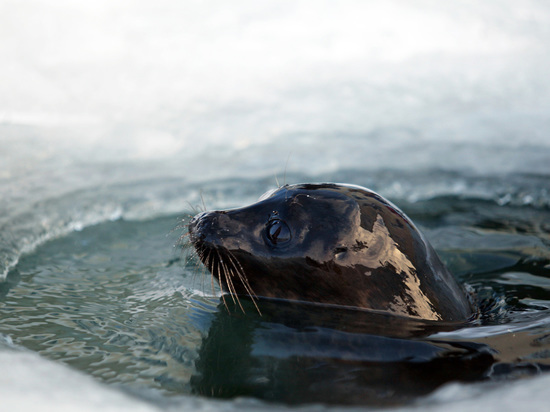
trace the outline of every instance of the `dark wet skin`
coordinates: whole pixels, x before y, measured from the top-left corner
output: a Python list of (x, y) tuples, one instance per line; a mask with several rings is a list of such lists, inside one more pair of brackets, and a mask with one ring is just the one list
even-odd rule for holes
[(313, 302), (361, 308), (424, 320), (461, 322), (472, 316), (473, 310), (463, 291), (442, 263), (433, 249), (414, 225), (398, 208), (379, 195), (359, 186), (328, 184), (301, 184), (291, 186), (287, 185), (266, 194), (255, 204), (237, 209), (201, 213), (193, 218), (189, 225), (190, 238), (201, 260), (217, 279), (224, 290), (230, 294)]

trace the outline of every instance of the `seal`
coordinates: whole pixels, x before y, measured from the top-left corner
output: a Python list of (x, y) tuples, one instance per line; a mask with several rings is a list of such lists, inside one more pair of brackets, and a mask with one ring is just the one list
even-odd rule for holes
[(464, 292), (443, 264), (432, 247), (408, 217), (393, 204), (378, 194), (360, 186), (343, 184), (322, 183), (287, 185), (265, 193), (256, 204), (231, 210), (203, 212), (193, 217), (188, 226), (190, 240), (202, 262), (217, 280), (223, 290), (235, 299), (240, 295), (248, 295), (255, 303), (258, 298), (273, 298), (361, 308), (408, 317), (433, 321), (464, 321), (471, 317), (473, 310)]

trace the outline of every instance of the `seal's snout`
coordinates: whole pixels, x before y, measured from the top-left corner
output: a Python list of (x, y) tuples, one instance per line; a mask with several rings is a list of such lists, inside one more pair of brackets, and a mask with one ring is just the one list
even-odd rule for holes
[(205, 230), (204, 230), (207, 219), (208, 212), (202, 212), (193, 217), (189, 223), (188, 228), (190, 239), (193, 243), (204, 240), (205, 236)]
[(193, 243), (202, 242), (211, 243), (215, 243), (216, 239), (218, 239), (221, 233), (219, 218), (227, 213), (223, 211), (211, 211), (209, 212), (202, 212), (193, 217), (189, 223), (188, 228), (190, 239)]
[(207, 212), (202, 212), (196, 215), (190, 220), (189, 224), (190, 228), (191, 226), (195, 227), (200, 220), (201, 220), (203, 216), (207, 214)]

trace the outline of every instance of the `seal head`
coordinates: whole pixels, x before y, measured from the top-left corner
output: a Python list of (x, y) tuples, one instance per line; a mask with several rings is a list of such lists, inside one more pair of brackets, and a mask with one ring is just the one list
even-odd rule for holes
[(406, 215), (391, 203), (376, 193), (358, 186), (337, 184), (299, 184), (284, 186), (263, 195), (258, 202), (246, 207), (224, 211), (204, 212), (194, 217), (189, 224), (190, 239), (201, 260), (219, 282), (223, 290), (231, 294), (304, 301), (356, 307), (427, 320), (464, 321), (472, 315), (472, 309), (463, 291), (442, 263), (431, 246)]

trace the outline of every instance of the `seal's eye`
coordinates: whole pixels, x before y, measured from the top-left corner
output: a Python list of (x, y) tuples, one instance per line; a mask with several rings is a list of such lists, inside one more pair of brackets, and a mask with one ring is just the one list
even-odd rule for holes
[(291, 236), (290, 230), (288, 226), (284, 221), (277, 219), (269, 221), (267, 225), (266, 232), (267, 237), (271, 243), (275, 245), (284, 243), (290, 240)]

